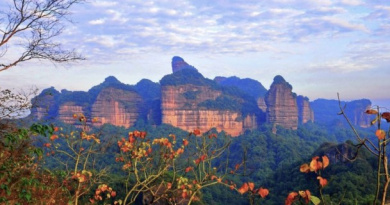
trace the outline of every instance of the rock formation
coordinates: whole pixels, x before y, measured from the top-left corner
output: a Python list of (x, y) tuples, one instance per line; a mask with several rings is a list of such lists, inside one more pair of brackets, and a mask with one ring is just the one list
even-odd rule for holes
[(84, 114), (86, 110), (82, 106), (78, 105), (77, 105), (73, 102), (67, 102), (59, 106), (59, 110), (57, 119), (65, 123), (70, 124), (76, 124), (78, 120), (73, 117), (74, 114)]
[(208, 100), (215, 100), (222, 95), (221, 91), (214, 90), (207, 86), (200, 86), (189, 84), (184, 85), (172, 86), (162, 86), (162, 98), (161, 102), (162, 114), (162, 123), (170, 124), (183, 130), (192, 131), (195, 129), (200, 129), (202, 133), (206, 132), (214, 127), (219, 131), (223, 130), (227, 133), (233, 136), (237, 136), (242, 133), (246, 129), (252, 129), (256, 127), (256, 117), (253, 115), (248, 115), (243, 119), (241, 112), (229, 110), (209, 109), (199, 106), (199, 104)]
[[(292, 92), (292, 86), (280, 76), (276, 76), (268, 92), (260, 82), (248, 78), (242, 79), (235, 77), (217, 77), (213, 80), (205, 78), (192, 66), (185, 62), (181, 57), (175, 56), (172, 60), (172, 66), (173, 74), (164, 76), (158, 84), (144, 78), (135, 85), (125, 85), (112, 76), (106, 78), (104, 82), (91, 88), (88, 92), (63, 90), (59, 92), (53, 88), (46, 89), (38, 96), (32, 100), (35, 106), (31, 111), (31, 116), (35, 119), (51, 120), (55, 119), (70, 124), (80, 125), (72, 115), (82, 113), (90, 120), (95, 117), (99, 120), (92, 125), (99, 126), (108, 123), (118, 126), (131, 127), (136, 122), (158, 125), (166, 123), (188, 131), (200, 129), (203, 133), (215, 127), (218, 131), (224, 131), (233, 136), (238, 136), (247, 129), (253, 129), (265, 122), (273, 124), (276, 133), (276, 124), (288, 129), (297, 129), (298, 123), (313, 122), (316, 116), (316, 122), (329, 124), (334, 123), (335, 119), (344, 120), (337, 114), (339, 110), (337, 101), (319, 100), (309, 103), (308, 97), (298, 96)], [(346, 113), (351, 121), (356, 125), (362, 127), (368, 127), (372, 117), (363, 113), (371, 105), (371, 101), (363, 99), (347, 103)]]
[(191, 69), (196, 70), (195, 68), (184, 61), (184, 59), (178, 56), (174, 56), (172, 59), (172, 69), (173, 73), (184, 69)]
[(265, 113), (266, 113), (267, 109), (267, 104), (266, 106), (265, 99), (260, 97), (257, 99), (257, 104), (260, 109)]
[(311, 108), (310, 106), (309, 99), (306, 97), (300, 95), (296, 97), (298, 98), (297, 99), (298, 117), (299, 123), (306, 124), (304, 123), (310, 122), (314, 122), (314, 113)]
[(270, 88), (265, 97), (265, 102), (267, 106), (267, 114), (266, 112), (267, 121), (275, 126), (275, 125), (279, 125), (285, 128), (294, 130), (297, 129), (298, 123), (298, 113), (296, 97), (294, 93), (292, 93), (292, 87), (289, 83), (285, 81), (283, 77), (279, 75), (275, 77), (273, 82)]
[(140, 115), (140, 111), (139, 107), (142, 102), (142, 98), (134, 91), (123, 90), (109, 87), (104, 89), (100, 92), (92, 106), (92, 118), (96, 117), (98, 120), (96, 126), (102, 125), (106, 123), (112, 124), (118, 126), (123, 126), (127, 128), (133, 125)]

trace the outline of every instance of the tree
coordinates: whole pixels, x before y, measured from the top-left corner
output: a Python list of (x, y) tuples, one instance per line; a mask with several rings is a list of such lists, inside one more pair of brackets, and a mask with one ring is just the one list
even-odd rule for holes
[(79, 60), (84, 59), (80, 55), (73, 50), (69, 50), (63, 49), (61, 43), (55, 41), (55, 38), (61, 34), (64, 28), (63, 22), (68, 20), (69, 8), (75, 4), (82, 2), (84, 0), (11, 0), (12, 4), (8, 5), (8, 9), (2, 9), (0, 12), (0, 71), (4, 71), (22, 62), (34, 59), (42, 59), (51, 61), (57, 63)]

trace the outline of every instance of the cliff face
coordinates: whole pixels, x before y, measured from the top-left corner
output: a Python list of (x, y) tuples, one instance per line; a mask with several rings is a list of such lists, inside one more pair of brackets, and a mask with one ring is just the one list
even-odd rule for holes
[[(314, 113), (316, 120), (316, 122), (327, 125), (334, 124), (339, 124), (337, 123), (345, 124), (347, 123), (345, 119), (341, 116), (336, 114), (340, 112), (339, 103), (337, 100), (318, 99), (310, 103)], [(371, 126), (370, 124), (371, 120), (375, 117), (372, 115), (368, 115), (364, 113), (367, 109), (371, 107), (371, 101), (367, 99), (362, 99), (360, 100), (349, 101), (351, 102), (340, 101), (342, 106), (346, 105), (344, 111), (349, 119), (353, 125), (365, 128)]]
[(298, 96), (297, 99), (298, 117), (299, 122), (303, 124), (309, 122), (314, 122), (314, 113), (311, 108), (310, 106), (309, 99), (305, 97), (301, 96)]
[(78, 120), (78, 119), (73, 118), (73, 115), (76, 114), (83, 114), (85, 113), (85, 109), (81, 106), (77, 105), (73, 102), (67, 102), (59, 106), (59, 110), (57, 119), (64, 122), (64, 123), (71, 124), (76, 124)]
[(276, 76), (270, 88), (265, 97), (265, 102), (267, 106), (267, 110), (266, 114), (267, 118), (267, 122), (268, 122), (274, 125), (279, 125), (285, 128), (294, 130), (297, 129), (298, 123), (298, 114), (297, 103), (296, 98), (292, 92), (292, 86), (285, 81), (282, 76)]
[(369, 109), (371, 109), (371, 101), (362, 99), (364, 100), (356, 100), (351, 102), (347, 104), (347, 115), (352, 122), (353, 123), (358, 126), (361, 127), (366, 128), (371, 126), (371, 121), (373, 117), (374, 116), (372, 116), (365, 114), (365, 111)]
[(99, 126), (108, 123), (118, 126), (131, 127), (137, 119), (140, 114), (139, 111), (139, 107), (142, 102), (142, 99), (136, 92), (123, 90), (109, 87), (102, 90), (97, 97), (95, 102), (93, 103), (91, 113), (92, 117), (96, 117), (99, 119), (95, 126)]
[[(80, 124), (73, 118), (73, 114), (83, 113), (90, 120), (95, 117), (99, 120), (92, 125), (99, 126), (108, 123), (118, 126), (131, 127), (136, 122), (144, 122), (151, 125), (158, 125), (166, 123), (188, 131), (199, 129), (204, 133), (214, 127), (219, 131), (225, 131), (232, 136), (236, 136), (242, 133), (247, 129), (252, 129), (265, 122), (273, 124), (275, 133), (276, 124), (288, 129), (297, 129), (298, 123), (314, 122), (314, 115), (316, 122), (329, 124), (338, 123), (344, 119), (336, 114), (340, 111), (337, 101), (319, 100), (310, 103), (306, 97), (298, 96), (292, 92), (292, 86), (280, 76), (276, 76), (269, 90), (265, 89), (260, 82), (249, 78), (241, 79), (237, 77), (217, 77), (213, 80), (205, 78), (195, 68), (184, 61), (181, 57), (175, 56), (172, 60), (172, 74), (164, 76), (157, 84), (145, 78), (135, 85), (125, 85), (112, 76), (106, 78), (104, 82), (91, 88), (88, 92), (63, 90), (59, 92), (52, 88), (45, 89), (40, 95), (33, 99), (39, 105), (31, 110), (31, 116), (36, 119), (42, 119), (46, 120), (57, 119), (70, 124)], [(372, 117), (363, 113), (371, 105), (371, 101), (363, 99), (347, 103), (346, 114), (355, 125), (362, 127), (368, 127)]]
[(264, 98), (259, 97), (257, 100), (257, 104), (260, 109), (264, 112), (268, 111), (267, 110), (267, 106)]
[(256, 127), (256, 117), (253, 115), (247, 115), (244, 119), (241, 113), (237, 111), (227, 110), (208, 109), (197, 105), (208, 100), (215, 100), (222, 95), (221, 91), (215, 90), (207, 86), (201, 86), (189, 84), (173, 86), (162, 86), (162, 102), (161, 106), (162, 110), (162, 123), (166, 123), (185, 130), (190, 131), (196, 129), (200, 129), (202, 133), (214, 128), (215, 128), (219, 131), (225, 130), (224, 131), (233, 136), (237, 136), (242, 133), (246, 129), (252, 129)]

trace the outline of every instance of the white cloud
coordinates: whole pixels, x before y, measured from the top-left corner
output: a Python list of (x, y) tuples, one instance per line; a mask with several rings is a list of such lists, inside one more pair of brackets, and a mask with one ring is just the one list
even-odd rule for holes
[(88, 22), (89, 24), (93, 25), (97, 25), (104, 24), (106, 21), (107, 20), (102, 18), (100, 19), (92, 20)]
[(357, 6), (363, 4), (360, 0), (341, 0), (340, 3), (343, 4), (351, 6)]
[(90, 3), (94, 6), (99, 7), (105, 7), (103, 8), (117, 6), (118, 4), (118, 2), (112, 1), (105, 1), (95, 0), (97, 1), (93, 1)]

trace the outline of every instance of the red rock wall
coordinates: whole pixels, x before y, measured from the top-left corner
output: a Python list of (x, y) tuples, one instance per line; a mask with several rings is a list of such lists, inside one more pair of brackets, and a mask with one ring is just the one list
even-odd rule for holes
[(99, 126), (108, 123), (112, 124), (116, 126), (121, 126), (128, 127), (132, 126), (137, 119), (139, 115), (139, 106), (141, 102), (142, 104), (142, 99), (136, 92), (123, 90), (114, 88), (106, 88), (101, 91), (98, 96), (96, 100), (92, 106), (92, 117), (97, 117), (99, 121), (93, 125)]
[[(227, 110), (210, 110), (203, 108), (198, 108), (197, 104), (206, 100), (215, 100), (222, 93), (205, 86), (198, 86), (187, 84), (189, 85), (171, 86), (162, 86), (162, 123), (167, 123), (184, 130), (191, 131), (195, 129), (200, 129), (203, 133), (215, 127), (219, 132), (223, 130), (227, 133), (233, 136), (238, 136), (246, 129), (252, 129), (256, 127), (256, 117), (248, 115), (247, 117), (243, 119), (241, 113)], [(196, 98), (186, 98), (184, 94), (188, 92), (196, 92)]]
[(292, 89), (284, 84), (272, 84), (270, 89), (265, 97), (265, 101), (267, 105), (267, 122), (271, 123), (275, 125), (279, 125), (285, 128), (290, 129), (296, 130), (298, 125), (298, 113), (296, 100), (292, 93)]

